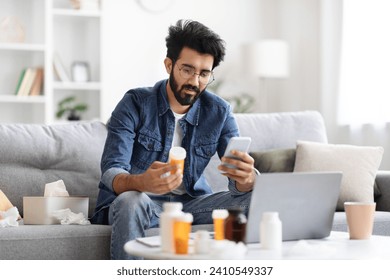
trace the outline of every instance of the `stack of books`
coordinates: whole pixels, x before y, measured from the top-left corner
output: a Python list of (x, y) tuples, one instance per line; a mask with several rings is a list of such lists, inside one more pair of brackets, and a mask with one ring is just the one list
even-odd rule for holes
[(18, 83), (16, 88), (15, 95), (20, 96), (35, 96), (40, 95), (42, 94), (43, 76), (43, 68), (39, 67), (29, 67), (24, 69), (23, 69), (20, 75)]

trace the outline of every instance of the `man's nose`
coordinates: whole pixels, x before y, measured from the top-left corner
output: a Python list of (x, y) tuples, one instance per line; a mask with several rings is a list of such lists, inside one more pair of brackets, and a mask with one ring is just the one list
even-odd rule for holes
[(190, 77), (189, 81), (191, 85), (199, 87), (200, 83), (199, 82), (200, 75), (196, 73), (195, 73)]

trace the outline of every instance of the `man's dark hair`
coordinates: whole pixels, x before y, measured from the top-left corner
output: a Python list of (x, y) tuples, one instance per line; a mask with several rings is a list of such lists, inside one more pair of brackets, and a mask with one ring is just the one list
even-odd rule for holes
[(169, 34), (166, 38), (167, 56), (169, 58), (175, 63), (178, 58), (184, 46), (203, 54), (211, 54), (214, 58), (213, 69), (219, 65), (221, 61), (223, 61), (225, 54), (225, 42), (220, 37), (220, 36), (199, 22), (190, 20), (178, 20), (176, 24), (169, 27)]

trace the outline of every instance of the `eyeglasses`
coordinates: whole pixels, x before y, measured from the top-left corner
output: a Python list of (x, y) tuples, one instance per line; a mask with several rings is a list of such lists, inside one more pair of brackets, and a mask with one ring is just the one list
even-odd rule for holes
[(199, 79), (199, 83), (203, 85), (208, 85), (212, 83), (215, 79), (212, 71), (204, 70), (199, 73), (196, 73), (194, 67), (187, 65), (181, 65), (183, 66), (179, 67), (179, 71), (180, 75), (182, 78), (187, 80), (192, 78), (194, 75), (198, 75)]

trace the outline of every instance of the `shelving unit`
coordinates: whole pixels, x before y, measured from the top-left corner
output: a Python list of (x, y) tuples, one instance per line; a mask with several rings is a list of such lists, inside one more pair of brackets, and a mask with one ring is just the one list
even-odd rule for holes
[(20, 96), (4, 95), (0, 95), (0, 102), (9, 103), (40, 103), (44, 104), (45, 103), (45, 99), (44, 96)]
[[(101, 66), (102, 56), (100, 48), (101, 36), (101, 24), (102, 10), (76, 10), (71, 7), (69, 0), (0, 0), (0, 23), (7, 15), (16, 17), (25, 29), (25, 40), (21, 42), (0, 42), (0, 93), (0, 122), (45, 123), (64, 122), (55, 118), (58, 102), (69, 96), (76, 96), (77, 101), (88, 104), (88, 110), (81, 115), (83, 120), (101, 119), (101, 102), (102, 98), (101, 81)], [(44, 67), (44, 81), (42, 93), (38, 96), (17, 96), (15, 93), (20, 74), (26, 67)], [(77, 61), (85, 62), (89, 67), (90, 80), (86, 82), (72, 82), (71, 70), (72, 64)], [(58, 54), (71, 81), (64, 82), (58, 79), (53, 66), (53, 54)]]
[(0, 46), (0, 50), (6, 50), (25, 51), (45, 51), (45, 46), (42, 44), (37, 44), (19, 43), (1, 43)]
[(99, 11), (89, 11), (77, 10), (73, 10), (61, 8), (54, 8), (53, 11), (53, 15), (73, 16), (88, 17), (94, 17), (98, 18), (101, 16), (101, 12)]

